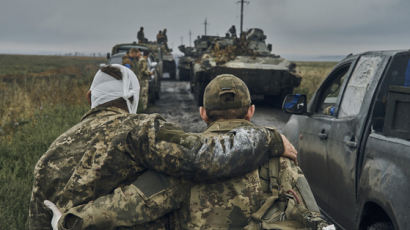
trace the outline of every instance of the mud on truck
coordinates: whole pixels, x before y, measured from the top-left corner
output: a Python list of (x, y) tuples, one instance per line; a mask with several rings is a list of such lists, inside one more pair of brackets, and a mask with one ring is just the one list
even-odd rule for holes
[(305, 95), (290, 95), (286, 97), (283, 106), (284, 111), (293, 114), (284, 129), (284, 133), (299, 151), (299, 163), (310, 185), (322, 212), (341, 229), (360, 229), (385, 230), (396, 229), (405, 230), (410, 229), (410, 200), (408, 194), (410, 187), (410, 50), (390, 51), (368, 52), (356, 55), (350, 55), (339, 63), (324, 81), (308, 104)]

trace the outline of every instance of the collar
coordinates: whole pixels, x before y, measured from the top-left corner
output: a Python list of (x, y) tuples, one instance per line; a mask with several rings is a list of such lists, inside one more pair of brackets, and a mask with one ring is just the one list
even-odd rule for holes
[(247, 120), (243, 119), (230, 119), (228, 120), (219, 120), (212, 123), (211, 123), (205, 131), (206, 132), (226, 132), (238, 127), (245, 126), (255, 126), (253, 123)]
[(127, 114), (128, 112), (124, 110), (117, 107), (105, 107), (97, 106), (86, 113), (81, 119), (82, 120), (84, 120), (88, 118), (93, 118), (99, 116), (103, 116), (119, 114)]

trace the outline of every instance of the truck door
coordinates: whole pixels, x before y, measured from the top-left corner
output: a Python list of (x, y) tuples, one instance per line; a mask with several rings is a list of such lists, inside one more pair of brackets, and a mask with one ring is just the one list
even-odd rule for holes
[(327, 186), (328, 198), (328, 206), (327, 213), (344, 226), (351, 226), (347, 229), (354, 229), (354, 219), (357, 208), (356, 203), (356, 162), (358, 158), (358, 150), (361, 143), (360, 142), (372, 97), (378, 81), (388, 60), (382, 56), (368, 55), (363, 55), (357, 62), (345, 88), (344, 92), (338, 107), (334, 108), (335, 114), (335, 118), (332, 122), (328, 135), (327, 149), (328, 153), (327, 158), (327, 164), (328, 168), (327, 175), (330, 179)]
[(300, 164), (310, 185), (312, 190), (319, 205), (322, 209), (326, 210), (328, 205), (327, 197), (328, 197), (327, 185), (330, 178), (327, 174), (328, 169), (327, 160), (327, 146), (328, 138), (332, 122), (335, 118), (334, 116), (335, 108), (340, 97), (340, 93), (352, 62), (347, 62), (336, 68), (329, 76), (321, 86), (313, 100), (317, 102), (312, 105), (312, 115), (306, 117), (303, 128), (299, 137), (299, 158)]

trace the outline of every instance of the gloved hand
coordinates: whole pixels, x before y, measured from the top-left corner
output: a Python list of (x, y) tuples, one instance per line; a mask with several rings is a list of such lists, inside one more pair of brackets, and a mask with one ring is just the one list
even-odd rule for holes
[(48, 200), (44, 200), (44, 202), (45, 206), (49, 208), (53, 213), (53, 216), (51, 222), (51, 226), (53, 230), (58, 230), (58, 222), (62, 215), (61, 211), (58, 208), (54, 203)]

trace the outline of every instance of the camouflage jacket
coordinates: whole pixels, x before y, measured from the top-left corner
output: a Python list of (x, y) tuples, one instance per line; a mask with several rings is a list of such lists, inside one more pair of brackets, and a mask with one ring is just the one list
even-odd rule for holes
[(138, 68), (137, 66), (138, 72), (137, 76), (138, 75), (140, 79), (145, 80), (149, 80), (151, 75), (151, 73), (148, 68), (148, 64), (146, 59), (145, 57), (141, 57), (138, 62)]
[[(123, 65), (128, 64), (131, 66), (131, 70), (137, 75), (138, 71), (138, 59), (136, 58), (132, 58), (127, 55), (126, 54), (123, 58), (122, 63)], [(138, 79), (138, 76), (137, 77)]]
[(273, 133), (265, 129), (236, 129), (224, 135), (214, 136), (186, 133), (174, 125), (167, 122), (157, 114), (146, 115), (142, 114), (129, 114), (122, 110), (114, 107), (107, 108), (95, 108), (85, 115), (81, 122), (64, 133), (53, 142), (46, 153), (42, 156), (36, 165), (34, 172), (34, 181), (29, 213), (29, 229), (50, 229), (51, 214), (43, 204), (43, 200), (48, 199), (55, 203), (64, 212), (72, 207), (84, 204), (104, 194), (110, 193), (122, 185), (131, 183), (149, 168), (174, 176), (203, 180), (220, 177), (226, 178), (251, 170), (272, 155), (272, 151), (277, 143), (272, 140)]
[[(261, 167), (244, 175), (215, 183), (198, 183), (191, 187), (190, 198), (185, 204), (176, 217), (177, 228), (188, 229), (296, 229), (320, 229), (325, 223), (320, 217), (320, 213), (308, 184), (300, 169), (290, 160), (282, 157), (271, 159)], [(248, 126), (255, 127), (252, 123), (245, 120), (226, 120), (216, 122), (209, 126), (205, 133), (224, 133), (234, 128)]]

